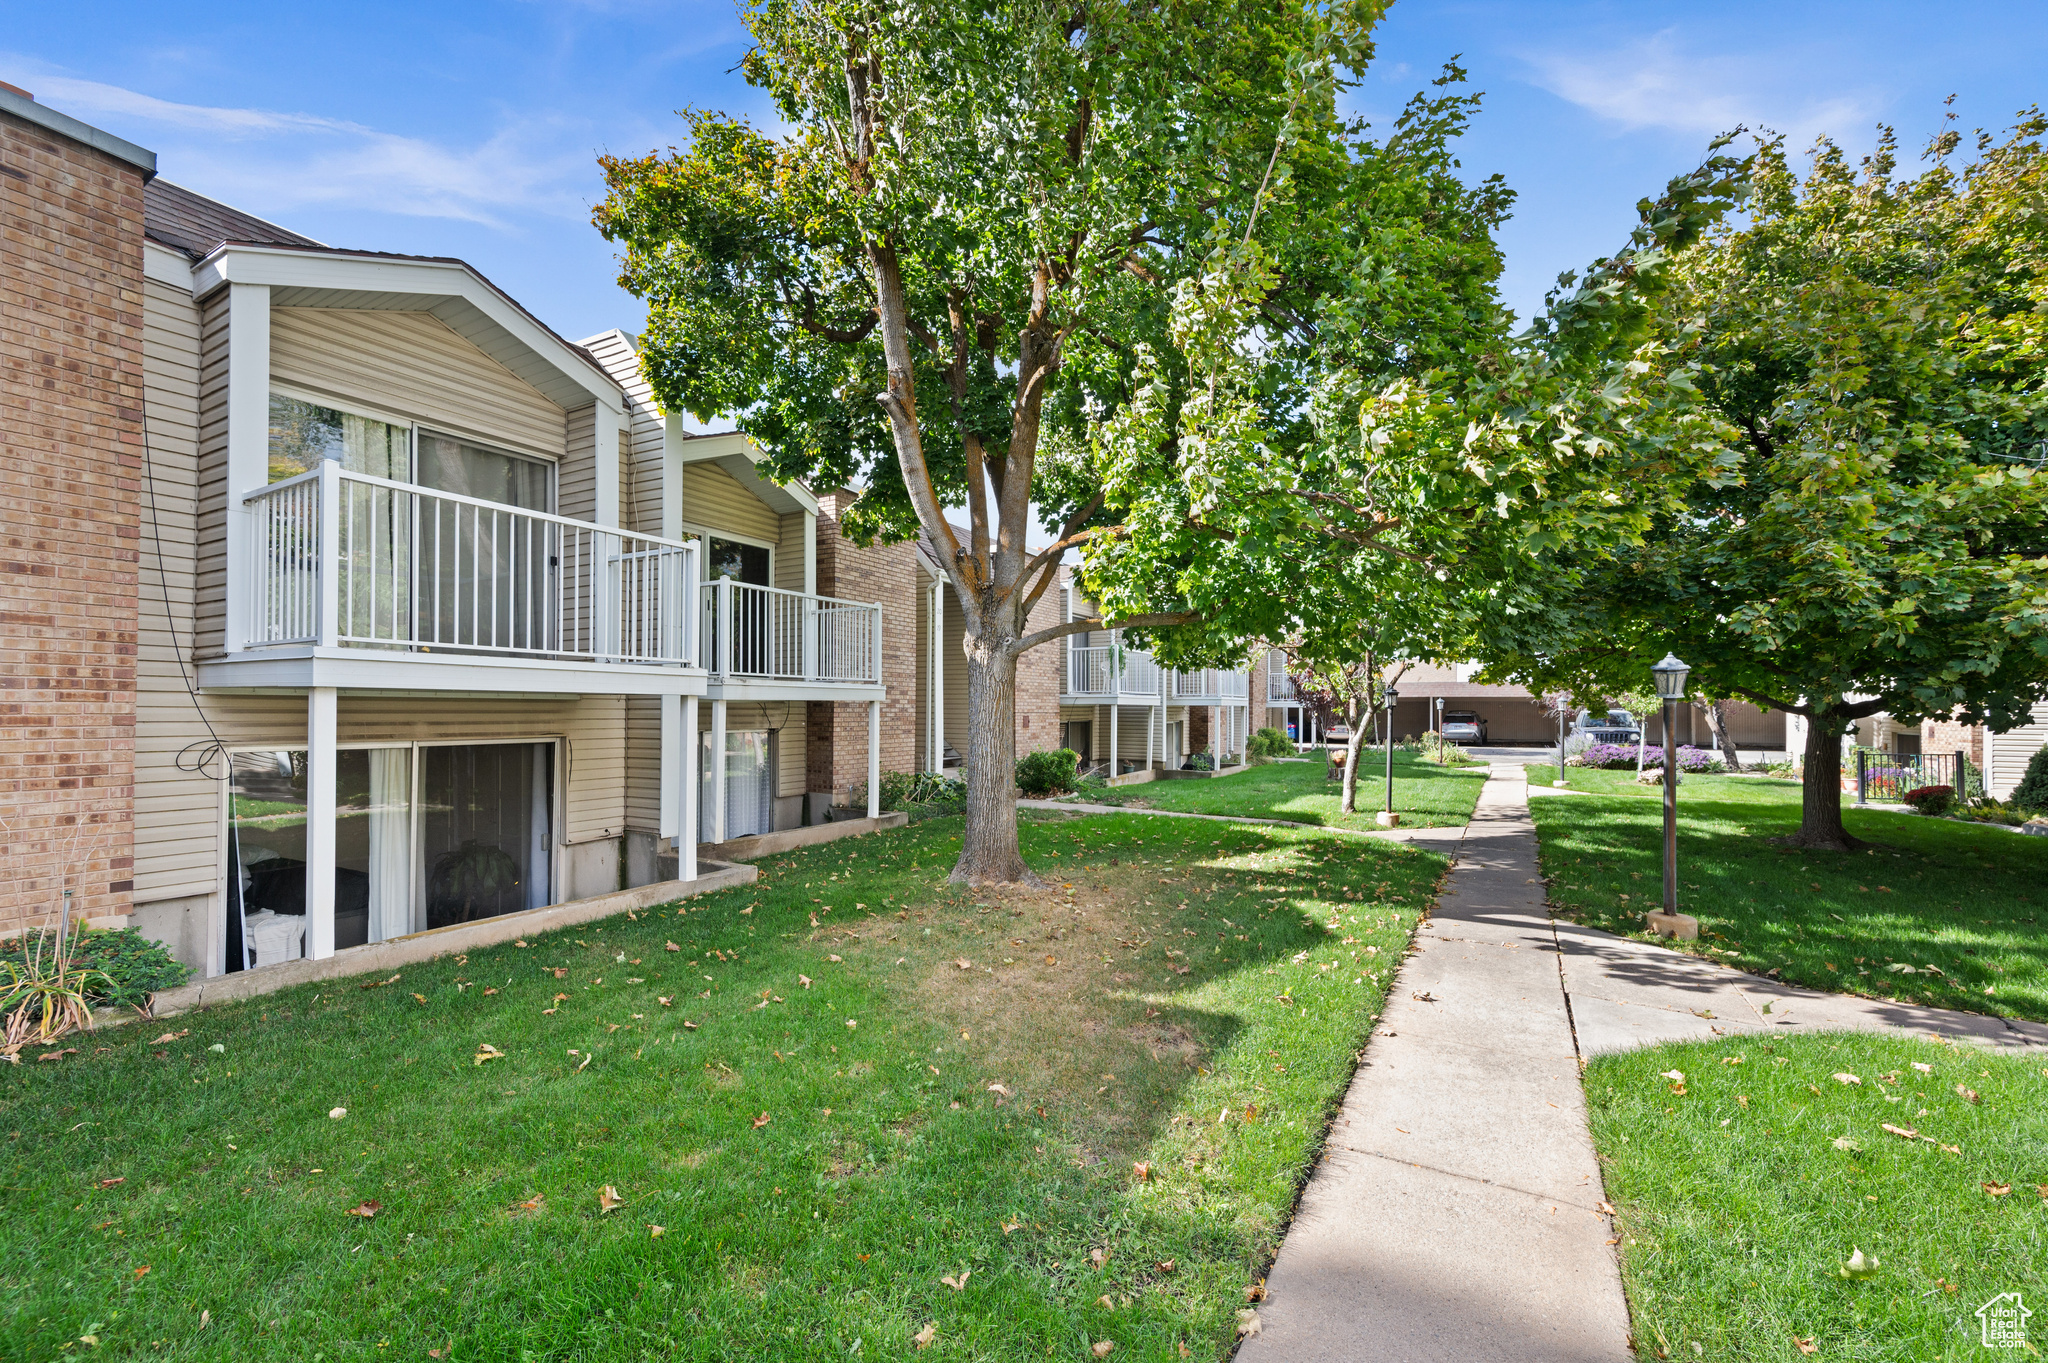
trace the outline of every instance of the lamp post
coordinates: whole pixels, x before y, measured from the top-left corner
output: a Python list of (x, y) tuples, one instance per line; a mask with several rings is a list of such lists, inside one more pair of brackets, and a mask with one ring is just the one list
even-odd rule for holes
[(1385, 688), (1386, 734), (1385, 738), (1386, 754), (1386, 784), (1385, 807), (1375, 821), (1382, 827), (1391, 827), (1397, 825), (1399, 816), (1395, 813), (1393, 803), (1393, 771), (1392, 754), (1395, 705), (1398, 699), (1398, 691), (1390, 685)]
[(1434, 708), (1435, 720), (1434, 729), (1438, 744), (1438, 760), (1440, 764), (1444, 761), (1445, 749), (1442, 731), (1443, 725), (1443, 713), (1446, 701), (1444, 697), (1440, 696), (1434, 698)]
[(1652, 668), (1656, 692), (1662, 704), (1664, 755), (1664, 878), (1662, 915), (1652, 915), (1651, 924), (1654, 931), (1688, 939), (1697, 938), (1697, 919), (1678, 913), (1677, 898), (1676, 790), (1678, 779), (1674, 722), (1676, 705), (1685, 698), (1689, 667), (1668, 652), (1666, 657)]
[(1555, 785), (1561, 787), (1566, 784), (1565, 765), (1566, 709), (1565, 702), (1561, 697), (1559, 702), (1558, 721), (1557, 776)]

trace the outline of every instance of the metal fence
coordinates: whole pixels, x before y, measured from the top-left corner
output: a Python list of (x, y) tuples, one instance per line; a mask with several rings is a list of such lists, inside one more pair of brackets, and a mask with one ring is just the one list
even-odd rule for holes
[(1982, 773), (1970, 763), (1965, 752), (1900, 754), (1862, 748), (1856, 749), (1856, 804), (1901, 802), (1910, 791), (1931, 786), (1949, 786), (1961, 800), (1983, 794)]
[(700, 636), (704, 643), (703, 665), (714, 675), (795, 681), (872, 682), (879, 680), (877, 665), (879, 607), (724, 579), (703, 584)]

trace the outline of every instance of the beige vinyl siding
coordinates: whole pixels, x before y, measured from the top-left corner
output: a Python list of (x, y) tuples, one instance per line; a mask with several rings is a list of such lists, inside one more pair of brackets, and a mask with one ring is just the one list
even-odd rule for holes
[(229, 308), (230, 289), (218, 290), (201, 308), (198, 389), (196, 616), (196, 657), (217, 657), (225, 650), (225, 607)]
[(916, 740), (913, 747), (919, 771), (943, 767), (943, 748), (937, 753), (932, 752), (933, 685), (932, 668), (934, 626), (940, 623), (934, 619), (931, 579), (921, 568), (912, 574), (915, 616), (917, 623), (914, 662), (910, 672), (916, 690), (915, 705)]
[(625, 699), (625, 747), (622, 776), (624, 784), (625, 822), (629, 828), (656, 834), (660, 828), (661, 698), (634, 696)]
[(200, 312), (188, 291), (153, 280), (144, 281), (144, 398), (148, 441), (138, 582), (135, 762), (135, 899), (139, 904), (181, 893), (206, 893), (214, 887), (217, 871), (211, 834), (217, 786), (198, 772), (178, 770), (178, 752), (209, 737), (188, 691), (180, 658), (193, 644), (201, 331)]
[(706, 464), (693, 464), (685, 467), (683, 519), (691, 525), (718, 531), (725, 531), (773, 545), (781, 539), (780, 517), (722, 469)]
[(950, 588), (943, 596), (944, 617), (942, 641), (944, 656), (942, 728), (944, 741), (965, 757), (969, 750), (967, 663), (964, 651), (964, 618), (955, 593)]
[(624, 391), (627, 418), (621, 432), (625, 461), (621, 484), (621, 517), (624, 527), (645, 534), (661, 533), (661, 503), (664, 442), (664, 420), (641, 369), (630, 339), (616, 329), (582, 343)]
[(804, 588), (804, 540), (807, 517), (799, 512), (779, 516), (780, 525), (775, 556), (773, 585), (782, 589), (801, 592)]
[(557, 512), (564, 516), (587, 521), (595, 520), (596, 501), (595, 430), (595, 404), (567, 413), (566, 431), (567, 453), (560, 466), (557, 479)]
[(565, 446), (563, 410), (428, 312), (274, 308), (271, 315), (271, 372), (273, 381), (333, 398), (344, 406), (351, 400), (426, 424), (554, 458), (562, 458)]
[(2001, 799), (2009, 797), (2025, 774), (2034, 753), (2048, 745), (2048, 702), (2032, 707), (2031, 722), (2004, 733), (1986, 732), (1985, 773), (1987, 792)]

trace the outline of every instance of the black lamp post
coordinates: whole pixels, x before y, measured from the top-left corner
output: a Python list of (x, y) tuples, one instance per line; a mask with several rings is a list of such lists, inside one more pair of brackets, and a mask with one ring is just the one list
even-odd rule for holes
[(1385, 809), (1389, 824), (1394, 820), (1392, 746), (1395, 706), (1398, 699), (1398, 691), (1390, 684), (1385, 691), (1386, 725), (1386, 784)]
[(1662, 704), (1664, 750), (1664, 878), (1663, 911), (1669, 915), (1677, 914), (1676, 790), (1678, 780), (1675, 737), (1675, 710), (1677, 703), (1685, 699), (1689, 667), (1668, 652), (1666, 658), (1652, 668), (1656, 692)]

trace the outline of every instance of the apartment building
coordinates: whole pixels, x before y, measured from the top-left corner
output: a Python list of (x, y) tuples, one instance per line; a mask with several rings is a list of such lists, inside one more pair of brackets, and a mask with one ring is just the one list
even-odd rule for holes
[[(146, 932), (210, 977), (697, 873), (699, 845), (720, 856), (749, 838), (820, 821), (850, 767), (866, 785), (881, 761), (884, 607), (821, 592), (820, 500), (762, 479), (742, 437), (693, 434), (655, 408), (627, 333), (567, 341), (461, 260), (338, 249), (156, 178), (153, 156), (9, 90), (0, 94), (0, 205), (5, 207), (7, 542), (0, 638), (10, 699), (0, 816), (9, 831), (0, 934), (51, 920), (68, 893), (74, 918)], [(831, 750), (834, 784), (811, 787), (814, 739)]]

